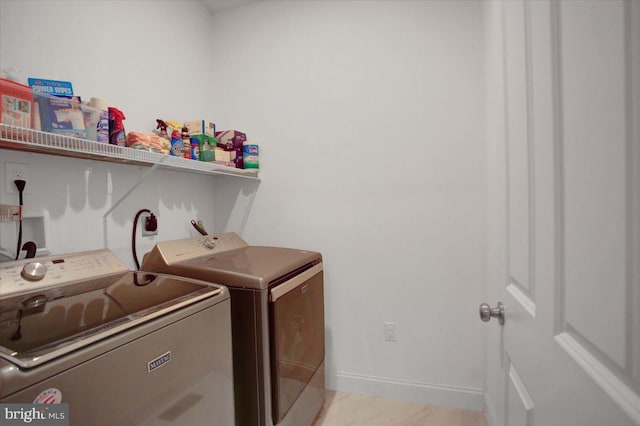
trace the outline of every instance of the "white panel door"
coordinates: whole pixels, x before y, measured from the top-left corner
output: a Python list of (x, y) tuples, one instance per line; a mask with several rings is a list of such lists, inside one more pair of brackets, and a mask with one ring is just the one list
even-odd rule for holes
[(589, 0), (537, 1), (508, 0), (493, 5), (501, 8), (504, 82), (504, 174), (498, 184), (504, 187), (505, 234), (501, 234), (504, 241), (505, 264), (499, 267), (506, 272), (501, 293), (505, 308), (505, 323), (502, 330), (504, 385), (504, 412), (497, 413), (496, 423), (508, 426), (612, 426), (640, 425), (640, 0)]

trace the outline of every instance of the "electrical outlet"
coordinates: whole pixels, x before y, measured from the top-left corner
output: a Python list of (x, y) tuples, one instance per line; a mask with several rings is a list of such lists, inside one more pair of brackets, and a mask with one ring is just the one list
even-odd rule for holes
[(145, 213), (141, 215), (142, 228), (141, 230), (142, 236), (153, 236), (157, 235), (158, 231), (158, 226), (157, 217), (152, 213)]
[[(14, 180), (23, 180), (29, 183), (28, 174), (28, 168), (26, 164), (9, 162), (5, 162), (4, 165), (5, 170), (6, 192), (9, 193), (18, 193), (18, 190), (15, 185)], [(29, 185), (27, 185), (23, 193), (27, 193)]]
[(385, 322), (384, 325), (384, 337), (385, 341), (391, 341), (395, 342), (397, 339), (397, 324), (394, 322)]

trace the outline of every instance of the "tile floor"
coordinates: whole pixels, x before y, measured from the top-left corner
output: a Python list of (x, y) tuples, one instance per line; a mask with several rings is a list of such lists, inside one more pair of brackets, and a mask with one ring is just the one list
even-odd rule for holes
[(326, 391), (325, 404), (313, 426), (487, 426), (484, 414), (478, 411), (472, 411), (433, 405), (423, 405), (411, 402), (386, 400), (379, 398), (334, 391)]

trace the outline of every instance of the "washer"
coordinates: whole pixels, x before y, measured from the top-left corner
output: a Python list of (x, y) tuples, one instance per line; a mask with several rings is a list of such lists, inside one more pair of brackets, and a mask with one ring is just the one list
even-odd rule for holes
[(225, 287), (186, 278), (129, 271), (109, 249), (87, 252), (0, 264), (0, 402), (27, 404), (47, 402), (68, 404), (70, 425), (229, 425), (234, 423), (233, 376), (229, 293)]
[(277, 247), (250, 246), (234, 232), (213, 236), (202, 236), (158, 243), (143, 259), (142, 270), (185, 276), (223, 285), (229, 288), (231, 299), (236, 424), (242, 426), (264, 426), (281, 425), (310, 426), (324, 403), (324, 359), (325, 353), (324, 326), (323, 266), (321, 253)]

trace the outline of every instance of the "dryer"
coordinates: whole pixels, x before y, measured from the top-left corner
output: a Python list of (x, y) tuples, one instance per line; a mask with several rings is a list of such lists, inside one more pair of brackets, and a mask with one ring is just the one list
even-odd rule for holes
[(325, 351), (324, 326), (323, 265), (321, 253), (311, 251), (277, 247), (251, 246), (235, 233), (226, 233), (215, 236), (202, 236), (159, 243), (143, 257), (141, 270), (166, 273), (222, 284), (230, 290), (231, 304), (236, 424), (240, 426), (269, 426), (278, 425), (307, 426), (312, 424), (324, 402), (324, 363)]

